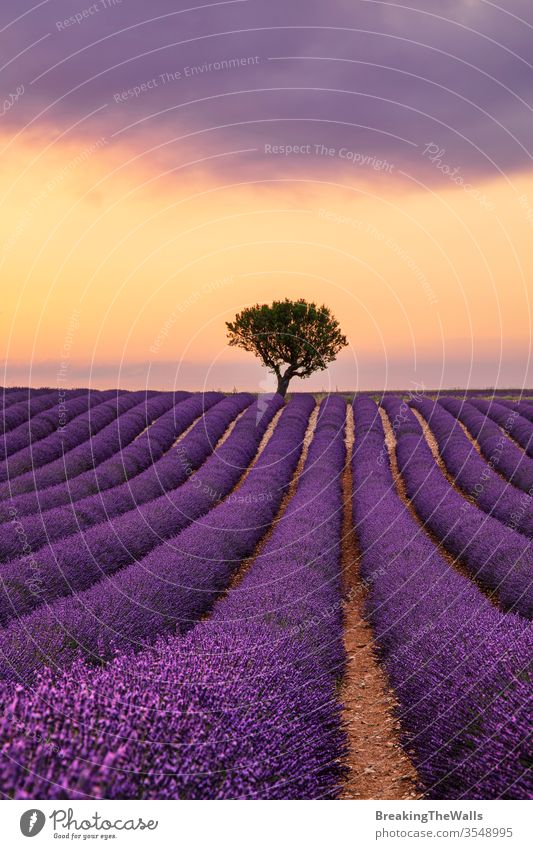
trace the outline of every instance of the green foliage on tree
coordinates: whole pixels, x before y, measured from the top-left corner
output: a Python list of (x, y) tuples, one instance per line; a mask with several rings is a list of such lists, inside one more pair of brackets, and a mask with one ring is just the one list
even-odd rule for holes
[(250, 307), (237, 314), (233, 322), (227, 322), (229, 344), (243, 349), (256, 355), (269, 370), (276, 375), (278, 382), (277, 391), (284, 396), (292, 377), (306, 378), (317, 371), (324, 370), (347, 343), (346, 337), (342, 334), (339, 324), (327, 307), (309, 303), (302, 299), (296, 301), (286, 300)]

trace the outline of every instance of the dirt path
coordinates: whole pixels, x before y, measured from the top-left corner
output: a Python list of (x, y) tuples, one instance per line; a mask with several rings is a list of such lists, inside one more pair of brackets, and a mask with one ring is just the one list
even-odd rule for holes
[[(231, 493), (235, 494), (244, 483), (270, 439), (280, 418), (284, 408), (282, 406), (274, 415), (265, 432), (259, 444), (255, 455)], [(246, 408), (232, 423), (222, 438), (216, 446), (216, 450), (225, 442), (239, 419), (249, 408)]]
[[(472, 435), (468, 429), (459, 419), (454, 417), (456, 422), (457, 422), (471, 443), (476, 449), (481, 455), (482, 453), (481, 448), (476, 438)], [(450, 415), (454, 415), (451, 412)]]
[(340, 698), (344, 706), (343, 717), (347, 731), (349, 752), (347, 762), (349, 772), (341, 798), (346, 799), (409, 799), (420, 798), (415, 769), (400, 745), (398, 722), (394, 715), (396, 701), (385, 674), (375, 654), (371, 627), (363, 616), (366, 592), (359, 575), (359, 554), (352, 519), (352, 486), (351, 457), (354, 438), (353, 410), (348, 406), (346, 443), (347, 447), (347, 462), (343, 477), (344, 510), (342, 540), (342, 563), (345, 597), (343, 604), (345, 627), (345, 646), (347, 657), (346, 673), (341, 687)]
[[(484, 462), (488, 465), (488, 461), (482, 450), (478, 441), (471, 433), (468, 429), (459, 419), (455, 417), (453, 413), (450, 413), (465, 435), (481, 457)], [(494, 465), (490, 468), (507, 484), (511, 483), (508, 479), (502, 472), (498, 470), (497, 466)], [(414, 413), (418, 412), (411, 408)]]
[(463, 497), (473, 505), (477, 506), (475, 498), (467, 493), (459, 487), (454, 478), (449, 472), (441, 455), (437, 441), (425, 418), (417, 409), (410, 408), (412, 413), (418, 421), (423, 431), (424, 437), (440, 470), (447, 480), (450, 485)]

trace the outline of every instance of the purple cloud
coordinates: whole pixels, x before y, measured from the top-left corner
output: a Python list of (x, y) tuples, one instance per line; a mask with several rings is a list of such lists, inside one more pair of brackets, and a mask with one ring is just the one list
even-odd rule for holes
[(24, 92), (2, 114), (2, 126), (12, 132), (27, 129), (105, 137), (111, 142), (125, 141), (143, 151), (159, 144), (161, 161), (181, 164), (193, 149), (196, 158), (213, 157), (209, 165), (250, 179), (286, 175), (313, 176), (317, 171), (348, 176), (360, 171), (379, 180), (402, 170), (428, 182), (445, 181), (440, 163), (468, 181), (531, 166), (531, 100), (533, 69), (528, 60), (533, 29), (533, 8), (527, 0), (508, 0), (504, 9), (483, 0), (413, 0), (409, 5), (373, 0), (318, 2), (314, 0), (232, 0), (210, 3), (156, 0), (148, 5), (140, 0), (48, 0), (35, 5), (25, 0), (4, 0), (0, 12), (0, 35), (3, 45), (2, 91), (7, 98), (23, 85)]

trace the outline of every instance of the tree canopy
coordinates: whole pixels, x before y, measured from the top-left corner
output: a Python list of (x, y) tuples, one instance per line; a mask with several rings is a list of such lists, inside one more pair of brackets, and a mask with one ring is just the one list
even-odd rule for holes
[(285, 395), (290, 380), (294, 377), (306, 378), (317, 371), (325, 369), (347, 342), (336, 319), (325, 305), (319, 306), (301, 299), (295, 301), (286, 300), (246, 308), (237, 314), (233, 322), (227, 322), (229, 344), (243, 349), (256, 355), (278, 378), (278, 392)]

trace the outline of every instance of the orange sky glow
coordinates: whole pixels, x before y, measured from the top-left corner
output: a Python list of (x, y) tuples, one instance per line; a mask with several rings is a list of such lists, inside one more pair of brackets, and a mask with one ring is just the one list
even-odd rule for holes
[(524, 385), (531, 381), (530, 355), (532, 240), (533, 169), (475, 182), (486, 203), (449, 181), (423, 182), (406, 171), (385, 174), (366, 167), (323, 167), (319, 158), (300, 176), (272, 172), (248, 181), (207, 161), (199, 163), (193, 146), (176, 166), (165, 166), (125, 145), (70, 135), (65, 139), (26, 132), (18, 137), (0, 135), (2, 305), (0, 320), (4, 384), (56, 385), (59, 376), (66, 386), (187, 388), (262, 389), (266, 373), (250, 355), (227, 346), (224, 323), (245, 305), (285, 297), (326, 302), (338, 319), (350, 343), (333, 366), (295, 389), (365, 389), (385, 386)]

